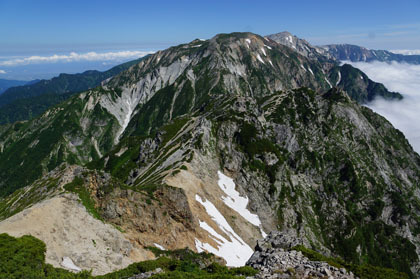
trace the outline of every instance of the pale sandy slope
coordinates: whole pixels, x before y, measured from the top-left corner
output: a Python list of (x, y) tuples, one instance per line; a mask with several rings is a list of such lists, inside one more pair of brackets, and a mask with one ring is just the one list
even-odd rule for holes
[(111, 225), (102, 222), (92, 217), (80, 203), (76, 195), (70, 194), (64, 194), (50, 199), (37, 204), (1, 222), (0, 223), (0, 233), (7, 233), (13, 236), (18, 237), (29, 234), (38, 238), (47, 245), (46, 261), (56, 267), (62, 267), (63, 258), (68, 257), (73, 261), (76, 266), (87, 270), (92, 269), (94, 275), (104, 274), (114, 270), (123, 268), (135, 261), (145, 260), (152, 257), (149, 252), (135, 248), (130, 242), (126, 240), (123, 234)]

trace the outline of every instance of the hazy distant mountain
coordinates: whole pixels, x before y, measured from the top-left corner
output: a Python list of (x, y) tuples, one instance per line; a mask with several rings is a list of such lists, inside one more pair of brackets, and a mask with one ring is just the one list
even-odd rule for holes
[(142, 60), (142, 58), (136, 60), (130, 61), (114, 67), (109, 70), (103, 72), (91, 70), (76, 74), (62, 74), (49, 80), (35, 80), (23, 86), (12, 87), (6, 90), (0, 97), (0, 124), (9, 123), (29, 119), (40, 114), (50, 107), (63, 101), (75, 93), (95, 87), (99, 85), (105, 80), (117, 74)]
[(30, 81), (25, 84), (26, 85), (32, 85), (39, 82), (40, 81), (42, 81), (40, 79), (36, 79), (31, 81)]
[(410, 55), (396, 54), (386, 50), (372, 50), (359, 46), (347, 44), (335, 44), (320, 46), (313, 46), (305, 40), (297, 37), (286, 31), (266, 36), (266, 38), (270, 39), (287, 46), (293, 49), (299, 53), (309, 58), (315, 59), (314, 58), (323, 60), (330, 59), (341, 61), (346, 61), (358, 62), (360, 61), (369, 62), (373, 61), (390, 62), (394, 61), (399, 62), (404, 62), (412, 64), (420, 64), (420, 55)]
[(8, 88), (18, 86), (24, 85), (28, 84), (28, 81), (15, 80), (1, 79), (0, 80), (0, 94), (1, 94), (7, 90)]
[(406, 55), (393, 53), (389, 51), (385, 50), (372, 50), (359, 46), (347, 44), (335, 44), (331, 45), (326, 45), (321, 47), (330, 55), (336, 59), (342, 61), (348, 60), (354, 62), (369, 62), (373, 61), (390, 62), (394, 61), (397, 62), (403, 62), (411, 64), (420, 64), (420, 55)]

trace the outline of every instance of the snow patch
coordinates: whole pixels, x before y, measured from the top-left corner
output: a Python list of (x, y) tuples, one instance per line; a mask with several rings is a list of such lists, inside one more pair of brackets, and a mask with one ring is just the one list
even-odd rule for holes
[(80, 272), (81, 270), (81, 268), (80, 268), (74, 264), (72, 260), (70, 259), (72, 258), (67, 257), (63, 257), (63, 259), (61, 263), (61, 264), (63, 267), (72, 271)]
[(223, 191), (227, 196), (222, 197), (223, 202), (232, 209), (241, 215), (245, 219), (252, 224), (260, 228), (262, 235), (266, 234), (261, 228), (261, 222), (258, 215), (250, 212), (247, 208), (249, 200), (248, 197), (241, 197), (239, 192), (235, 188), (235, 184), (232, 178), (225, 175), (220, 171), (218, 171), (218, 178), (219, 176), (218, 185)]
[(264, 46), (268, 48), (269, 50), (273, 49), (269, 46), (264, 44)]
[(91, 139), (93, 143), (93, 145), (96, 151), (99, 156), (100, 157), (102, 157), (103, 156), (101, 152), (100, 151), (97, 140), (96, 139), (92, 137)]
[(341, 73), (342, 72), (338, 71), (338, 79), (336, 83), (336, 86), (340, 83), (341, 79)]
[(245, 39), (245, 40), (247, 44), (246, 44), (248, 49), (250, 49), (249, 43), (250, 45), (251, 41), (250, 39)]
[(307, 71), (305, 67), (301, 64), (301, 66), (300, 64), (301, 68), (305, 70), (305, 73)]
[(230, 241), (218, 233), (210, 226), (205, 222), (199, 220), (200, 227), (209, 232), (212, 237), (219, 246), (216, 248), (207, 243), (204, 243), (195, 238), (196, 249), (199, 253), (205, 250), (225, 259), (228, 266), (234, 266), (236, 267), (243, 266), (253, 253), (253, 249), (244, 242), (239, 235), (237, 235), (221, 213), (218, 210), (209, 200), (204, 201), (199, 195), (196, 195), (196, 201), (200, 203), (205, 209), (207, 213), (218, 226), (230, 239)]
[(267, 56), (265, 51), (264, 48), (261, 48), (261, 50), (264, 56)]
[(314, 74), (310, 67), (308, 65), (308, 69), (310, 73), (314, 76)]
[(274, 68), (272, 61), (270, 60), (268, 60), (272, 67), (273, 66)]
[(223, 202), (228, 206), (237, 212), (249, 222), (256, 226), (260, 226), (261, 224), (259, 217), (255, 214), (251, 213), (247, 208), (248, 203), (249, 201), (248, 197), (241, 197), (239, 192), (235, 188), (235, 184), (232, 178), (225, 175), (220, 171), (218, 171), (218, 178), (219, 176), (218, 185), (223, 191), (226, 195), (225, 197), (222, 197)]
[(332, 87), (332, 86), (328, 79), (325, 77), (325, 81), (327, 82), (330, 87), (331, 89)]
[(164, 251), (165, 250), (166, 250), (164, 247), (156, 243), (154, 243), (155, 247), (157, 247), (159, 249)]
[(128, 147), (122, 147), (117, 153), (114, 153), (116, 154), (114, 155), (119, 157), (128, 150)]
[(265, 64), (265, 63), (262, 59), (259, 54), (257, 54), (257, 58), (261, 63)]

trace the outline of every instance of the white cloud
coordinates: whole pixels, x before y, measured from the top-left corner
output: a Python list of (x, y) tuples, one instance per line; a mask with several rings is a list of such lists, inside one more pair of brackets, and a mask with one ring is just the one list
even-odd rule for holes
[(87, 61), (108, 61), (126, 59), (135, 59), (144, 56), (148, 54), (153, 53), (152, 51), (120, 51), (116, 52), (111, 52), (99, 53), (95, 52), (81, 53), (72, 52), (67, 55), (57, 55), (57, 54), (49, 56), (33, 56), (21, 58), (16, 58), (8, 60), (0, 61), (0, 66), (13, 66), (33, 64), (49, 63), (64, 62)]
[(367, 105), (369, 107), (386, 118), (397, 128), (403, 132), (415, 150), (420, 154), (420, 69), (420, 65), (412, 65), (404, 63), (394, 63), (376, 62), (371, 63), (359, 62), (349, 63), (366, 73), (372, 80), (383, 83), (390, 91), (394, 91), (402, 93), (405, 98), (401, 101), (386, 101), (379, 98)]
[(409, 50), (402, 49), (400, 50), (391, 50), (389, 51), (396, 54), (411, 55), (420, 55), (420, 51), (419, 49)]
[(6, 71), (0, 69), (0, 74), (6, 74)]

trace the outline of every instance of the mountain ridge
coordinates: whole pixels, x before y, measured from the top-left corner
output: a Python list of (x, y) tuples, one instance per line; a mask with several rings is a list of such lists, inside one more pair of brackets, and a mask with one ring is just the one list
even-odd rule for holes
[[(47, 109), (62, 102), (74, 94), (92, 88), (99, 86), (102, 82), (144, 59), (140, 58), (116, 66), (106, 71), (101, 72), (94, 70), (89, 70), (82, 73), (74, 74), (67, 74), (63, 73), (49, 80), (40, 80), (35, 83), (16, 87), (12, 87), (6, 90), (0, 97), (0, 108), (3, 108), (0, 112), (0, 124), (11, 123), (30, 119), (41, 114)], [(45, 102), (44, 97), (47, 99)]]
[[(102, 85), (74, 96), (35, 119), (25, 123), (15, 123), (0, 128), (1, 217), (6, 218), (18, 210), (33, 206), (32, 201), (48, 199), (49, 189), (58, 195), (68, 192), (76, 193), (85, 207), (95, 216), (120, 228), (131, 244), (140, 249), (157, 244), (169, 249), (187, 246), (196, 251), (206, 250), (224, 258), (228, 262), (249, 252), (263, 233), (279, 229), (300, 235), (308, 246), (329, 255), (337, 255), (350, 262), (384, 266), (407, 272), (413, 277), (419, 274), (418, 252), (420, 245), (417, 232), (419, 211), (418, 181), (420, 176), (420, 159), (400, 132), (382, 117), (355, 102), (366, 99), (369, 94), (367, 76), (351, 66), (347, 69), (331, 63), (322, 63), (298, 54), (294, 50), (251, 33), (219, 34), (206, 42), (197, 40), (158, 52), (117, 75)], [(47, 173), (57, 173), (77, 164), (83, 169), (72, 173), (72, 181), (65, 185), (47, 179)], [(234, 196), (244, 197), (249, 214), (238, 211), (239, 205), (229, 201)], [(332, 84), (341, 84), (357, 95), (352, 96), (339, 88), (331, 88)], [(226, 186), (227, 180), (232, 182), (234, 191)], [(76, 256), (72, 256), (76, 264), (83, 264)], [(22, 172), (28, 176), (21, 179)]]
[(297, 37), (289, 32), (285, 31), (265, 36), (266, 37), (291, 48), (303, 55), (312, 59), (325, 60), (331, 59), (338, 61), (365, 62), (379, 61), (382, 62), (403, 62), (416, 65), (420, 63), (420, 55), (409, 55), (397, 54), (387, 50), (373, 50), (360, 46), (348, 44), (333, 44), (317, 46), (313, 46), (305, 40)]
[(34, 82), (35, 81), (28, 81), (14, 80), (4, 79), (0, 79), (0, 95), (9, 88), (12, 87), (23, 85)]
[(373, 50), (358, 46), (354, 45), (346, 44), (334, 44), (330, 45), (320, 46), (325, 49), (330, 55), (338, 60), (344, 61), (359, 62), (370, 62), (374, 61), (387, 62), (393, 62), (393, 61), (401, 63), (403, 62), (416, 65), (420, 64), (420, 55), (409, 55), (397, 54), (387, 50)]

